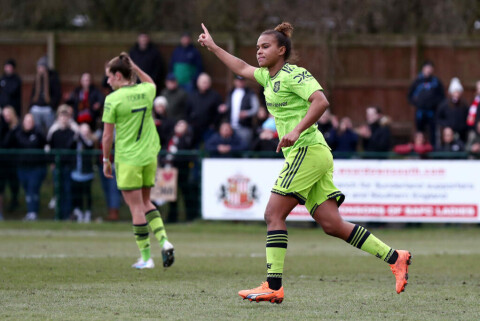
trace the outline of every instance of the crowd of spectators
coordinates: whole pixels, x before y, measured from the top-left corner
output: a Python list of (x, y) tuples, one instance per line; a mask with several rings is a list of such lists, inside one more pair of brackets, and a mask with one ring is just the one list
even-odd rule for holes
[[(97, 86), (93, 83), (91, 74), (86, 72), (79, 76), (79, 85), (67, 94), (62, 94), (61, 83), (57, 72), (49, 67), (48, 57), (43, 56), (38, 61), (27, 113), (22, 113), (21, 99), (22, 81), (16, 71), (16, 62), (12, 59), (5, 61), (0, 84), (0, 143), (2, 149), (36, 149), (47, 153), (18, 154), (15, 158), (0, 152), (0, 220), (4, 209), (3, 194), (8, 185), (11, 195), (10, 210), (18, 206), (19, 185), (24, 189), (27, 207), (26, 221), (38, 219), (40, 187), (50, 169), (55, 177), (55, 190), (61, 190), (60, 198), (51, 201), (58, 206), (61, 219), (73, 219), (85, 223), (92, 219), (92, 182), (97, 171), (100, 177), (108, 208), (108, 219), (117, 220), (121, 197), (114, 180), (105, 179), (101, 170), (94, 169), (101, 164), (99, 157), (88, 151), (101, 150), (102, 125), (101, 120), (104, 98), (111, 90), (104, 84)], [(183, 34), (168, 63), (164, 59), (147, 34), (141, 33), (130, 51), (130, 58), (153, 78), (157, 85), (157, 96), (154, 101), (154, 119), (163, 149), (168, 154), (161, 161), (162, 166), (175, 166), (179, 171), (178, 187), (185, 196), (194, 193), (200, 175), (198, 158), (177, 155), (178, 151), (203, 150), (209, 157), (232, 157), (243, 151), (275, 151), (279, 140), (273, 117), (269, 114), (259, 86), (239, 76), (233, 77), (233, 87), (224, 97), (213, 88), (211, 76), (204, 71), (201, 56), (188, 33)], [(480, 82), (478, 82), (476, 95), (470, 107), (463, 98), (463, 87), (459, 78), (452, 78), (446, 96), (443, 84), (435, 75), (433, 63), (427, 61), (407, 92), (408, 101), (415, 109), (414, 133), (410, 142), (394, 146), (390, 118), (377, 106), (365, 106), (365, 122), (354, 125), (349, 117), (338, 118), (328, 109), (316, 123), (331, 148), (340, 158), (359, 151), (372, 152), (395, 152), (399, 154), (417, 154), (424, 159), (431, 151), (469, 152), (475, 157), (480, 157), (480, 113), (477, 108), (480, 101)], [(177, 221), (178, 203), (174, 201), (168, 221)], [(53, 151), (60, 151), (60, 161), (51, 157)], [(192, 207), (198, 208), (198, 200), (188, 200)]]

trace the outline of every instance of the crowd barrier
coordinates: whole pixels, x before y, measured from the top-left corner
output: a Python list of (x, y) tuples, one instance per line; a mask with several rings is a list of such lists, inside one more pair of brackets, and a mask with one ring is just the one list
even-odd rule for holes
[[(421, 157), (415, 154), (401, 155), (390, 153), (334, 153), (335, 163), (334, 182), (347, 198), (340, 208), (341, 215), (347, 220), (373, 222), (453, 222), (480, 223), (480, 162), (464, 152), (452, 153), (432, 153)], [(281, 153), (269, 152), (242, 152), (227, 158), (213, 158), (203, 151), (180, 151), (175, 154), (167, 154), (164, 150), (159, 153), (159, 172), (157, 176), (157, 186), (152, 194), (169, 222), (175, 222), (201, 218), (209, 220), (263, 220), (263, 214), (271, 189), (282, 167), (283, 157)], [(41, 195), (41, 218), (65, 219), (60, 216), (60, 202), (56, 202), (54, 208), (49, 209), (47, 205), (52, 197), (58, 200), (65, 196), (62, 180), (62, 169), (74, 170), (79, 156), (92, 162), (95, 175), (92, 189), (94, 216), (101, 217), (107, 213), (107, 205), (101, 187), (101, 150), (86, 151), (56, 150), (49, 151), (0, 149), (0, 162), (3, 172), (16, 173), (25, 162), (42, 166), (46, 169), (46, 178), (43, 183)], [(292, 212), (288, 219), (294, 221), (308, 221), (312, 219), (306, 208), (300, 204)], [(123, 219), (129, 219), (128, 209), (123, 205)]]

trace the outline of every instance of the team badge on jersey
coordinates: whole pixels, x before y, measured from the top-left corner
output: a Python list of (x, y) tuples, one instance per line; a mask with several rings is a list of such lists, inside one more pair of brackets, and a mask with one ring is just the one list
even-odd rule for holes
[(279, 91), (280, 87), (280, 81), (278, 81), (274, 83), (273, 91), (276, 93)]

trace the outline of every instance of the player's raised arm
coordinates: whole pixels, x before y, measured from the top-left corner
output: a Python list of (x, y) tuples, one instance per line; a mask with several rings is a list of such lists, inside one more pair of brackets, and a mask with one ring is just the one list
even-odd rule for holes
[(256, 68), (248, 64), (242, 60), (234, 56), (223, 49), (217, 45), (215, 43), (208, 30), (203, 23), (201, 25), (204, 31), (199, 37), (198, 41), (202, 46), (207, 47), (208, 50), (212, 52), (233, 72), (238, 75), (255, 81), (254, 74)]
[(125, 53), (130, 63), (132, 70), (139, 78), (141, 82), (147, 82), (152, 84), (155, 85), (155, 83), (153, 79), (137, 65), (134, 63), (130, 56)]

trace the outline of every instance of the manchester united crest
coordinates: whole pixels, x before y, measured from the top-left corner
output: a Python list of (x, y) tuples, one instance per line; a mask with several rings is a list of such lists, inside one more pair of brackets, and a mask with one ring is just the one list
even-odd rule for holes
[(280, 81), (278, 81), (274, 83), (273, 91), (276, 93), (279, 91), (280, 87)]

